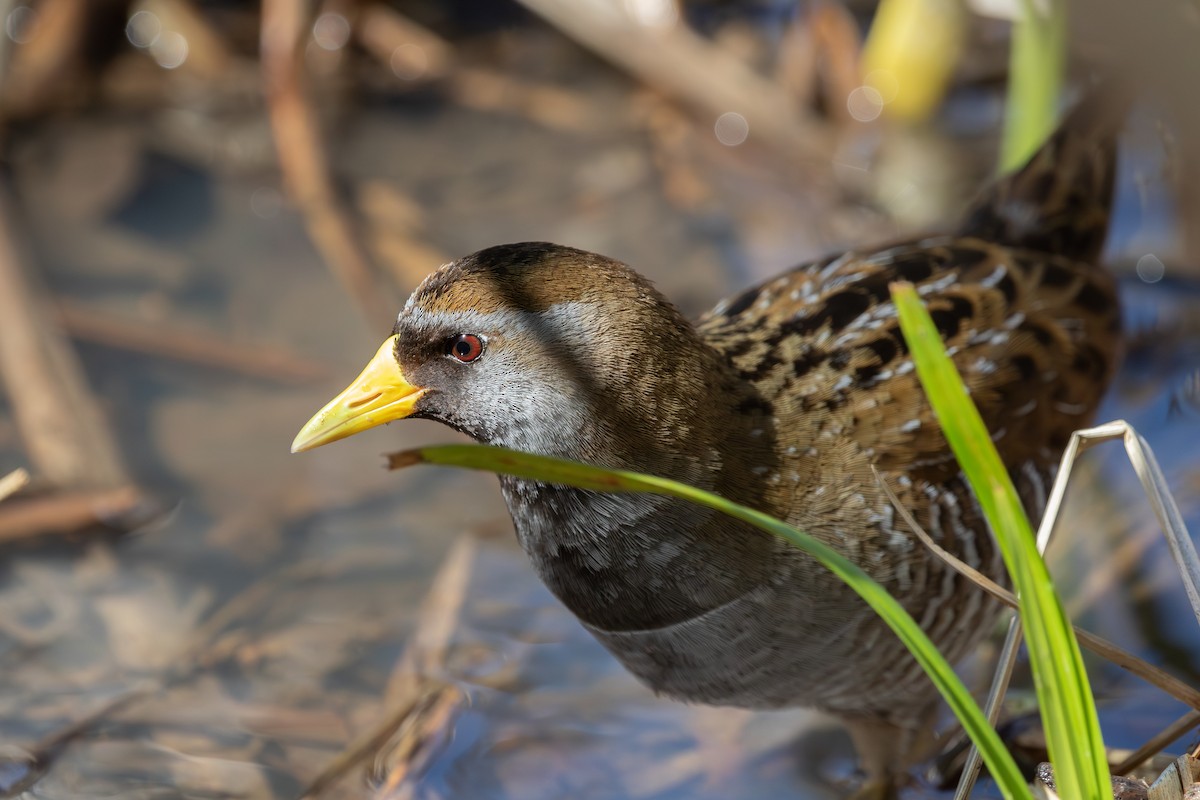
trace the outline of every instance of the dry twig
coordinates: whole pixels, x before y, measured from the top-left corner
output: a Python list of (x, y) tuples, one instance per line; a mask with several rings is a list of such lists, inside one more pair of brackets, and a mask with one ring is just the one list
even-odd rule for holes
[(423, 603), (417, 625), (409, 644), (393, 672), (384, 701), (389, 710), (375, 727), (358, 737), (310, 783), (303, 797), (316, 798), (343, 777), (358, 763), (385, 747), (399, 730), (402, 734), (395, 748), (388, 750), (399, 759), (388, 759), (387, 774), (379, 776), (390, 792), (414, 774), (413, 763), (419, 754), (423, 760), (431, 755), (430, 740), (438, 740), (464, 699), (461, 691), (429, 677), (443, 671), (448, 647), (468, 588), (474, 551), (474, 540), (464, 535), (453, 546), (434, 579)]
[(0, 506), (0, 544), (8, 544), (48, 535), (75, 533), (99, 525), (121, 528), (133, 528), (156, 515), (157, 507), (147, 505), (144, 497), (135, 487), (126, 486), (108, 489), (82, 490), (67, 490), (41, 497), (24, 499)]
[(823, 69), (821, 73), (830, 113), (842, 124), (850, 123), (854, 119), (848, 110), (845, 100), (853, 90), (862, 84), (860, 69), (861, 59), (861, 37), (854, 17), (845, 6), (838, 2), (821, 2), (812, 6), (808, 18), (809, 34), (813, 39), (818, 59)]
[(163, 30), (179, 34), (187, 43), (187, 58), (180, 66), (191, 74), (202, 80), (215, 81), (225, 79), (235, 58), (224, 38), (210, 23), (208, 19), (189, 0), (139, 0), (131, 10), (131, 16), (138, 11), (145, 11), (157, 18)]
[(682, 24), (653, 29), (637, 23), (625, 12), (623, 4), (601, 0), (580, 3), (573, 0), (518, 0), (523, 5), (550, 22), (567, 35), (643, 81), (712, 115), (714, 119), (727, 111), (741, 114), (749, 124), (750, 135), (778, 150), (788, 161), (805, 160), (830, 164), (834, 143), (831, 130), (804, 115), (791, 97), (736, 58), (707, 42)]
[[(1073, 625), (1073, 629), (1081, 645), (1119, 667), (1144, 680), (1191, 707), (1200, 710), (1200, 691), (1184, 683), (1176, 678), (1101, 637)], [(1019, 606), (1015, 595), (944, 549), (924, 531), (888, 485), (880, 478), (879, 483), (897, 511), (925, 546), (949, 566), (974, 583), (997, 600), (1015, 610)]]
[(491, 70), (458, 67), (449, 79), (449, 93), (454, 100), (464, 106), (479, 111), (516, 113), (550, 129), (578, 133), (594, 129), (600, 122), (593, 106), (580, 96), (551, 85), (522, 80)]
[(267, 346), (243, 344), (221, 339), (213, 334), (196, 330), (186, 330), (143, 321), (133, 321), (95, 310), (77, 302), (59, 300), (57, 318), (68, 334), (76, 338), (115, 348), (286, 383), (308, 383), (327, 378), (332, 369), (285, 349)]
[(81, 366), (61, 330), (55, 325), (46, 292), (31, 270), (23, 243), (19, 242), (7, 185), (0, 184), (0, 367), (18, 426), (30, 459), (38, 473), (57, 486), (74, 488), (126, 486), (130, 483), (115, 442), (86, 383)]
[(382, 3), (372, 2), (362, 6), (354, 17), (353, 28), (356, 37), (365, 49), (402, 81), (409, 83), (446, 79), (446, 88), (451, 98), (462, 105), (480, 111), (518, 113), (548, 128), (573, 132), (587, 131), (598, 123), (593, 106), (575, 94), (550, 85), (520, 80), (493, 70), (476, 69), (464, 65), (456, 59), (453, 44)]
[(454, 685), (438, 684), (422, 691), (420, 702), (402, 717), (400, 726), (381, 744), (371, 771), (374, 800), (406, 800), (413, 795), (413, 783), (448, 741), (456, 717), (466, 701), (464, 693)]
[(70, 78), (81, 64), (84, 40), (90, 19), (89, 0), (49, 0), (40, 5), (29, 40), (15, 49), (11, 63), (6, 70), (2, 97), (4, 114), (10, 116), (22, 116), (36, 113), (46, 108), (51, 100), (76, 88)]
[(6, 782), (4, 788), (6, 797), (23, 796), (24, 792), (32, 787), (47, 772), (59, 753), (72, 741), (84, 735), (99, 723), (153, 693), (158, 688), (156, 684), (146, 684), (128, 689), (63, 727), (56, 729), (26, 750), (27, 762), (26, 771), (17, 779)]
[(1112, 767), (1112, 773), (1122, 775), (1127, 774), (1136, 769), (1145, 762), (1188, 731), (1200, 725), (1200, 712), (1193, 709), (1183, 715), (1147, 741), (1140, 747), (1117, 764)]
[(19, 491), (27, 485), (30, 478), (28, 472), (23, 469), (17, 469), (0, 478), (0, 502)]
[(449, 72), (454, 63), (454, 48), (440, 36), (380, 2), (368, 2), (361, 5), (352, 23), (355, 35), (364, 48), (402, 80), (428, 80), (441, 78)]
[[(1070, 475), (1080, 454), (1095, 444), (1117, 438), (1122, 439), (1129, 459), (1156, 514), (1196, 616), (1200, 620), (1200, 559), (1156, 459), (1145, 440), (1124, 420), (1074, 432), (1061, 457), (1060, 465), (1037, 532), (1038, 552), (1044, 552), (1058, 517)], [(1099, 637), (1072, 626), (1080, 644), (1120, 667), (1142, 678), (1195, 709), (1200, 709), (1200, 692)], [(897, 511), (923, 543), (951, 567), (1009, 606), (1018, 607), (1014, 596), (940, 547), (928, 536), (872, 466), (878, 482)], [(1012, 618), (985, 710), (993, 724), (1010, 678), (1021, 634), (1019, 617)], [(977, 748), (972, 745), (955, 795), (956, 799), (968, 797), (979, 771), (980, 759)]]
[(377, 260), (392, 276), (397, 285), (406, 291), (411, 291), (435, 268), (452, 260), (448, 255), (427, 242), (422, 233), (429, 227), (420, 203), (390, 183), (379, 179), (361, 182), (357, 188), (357, 206), (367, 223), (369, 244)]
[(351, 216), (335, 191), (303, 64), (304, 34), (308, 20), (305, 3), (300, 0), (264, 0), (262, 8), (261, 57), (264, 89), (280, 163), (287, 186), (304, 216), (310, 235), (329, 266), (371, 324), (382, 324), (397, 305), (375, 278)]

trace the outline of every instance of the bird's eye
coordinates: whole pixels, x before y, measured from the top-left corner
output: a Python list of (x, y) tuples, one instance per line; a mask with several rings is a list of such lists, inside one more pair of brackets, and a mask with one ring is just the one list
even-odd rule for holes
[(462, 363), (469, 363), (474, 361), (482, 355), (484, 347), (484, 341), (480, 336), (473, 334), (460, 334), (447, 339), (447, 355)]

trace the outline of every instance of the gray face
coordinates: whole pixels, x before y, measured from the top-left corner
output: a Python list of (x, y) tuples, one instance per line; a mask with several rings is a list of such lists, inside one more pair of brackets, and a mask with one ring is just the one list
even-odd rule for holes
[[(484, 442), (547, 455), (667, 474), (680, 474), (676, 462), (701, 445), (693, 443), (697, 414), (692, 402), (705, 394), (707, 381), (720, 370), (719, 360), (686, 320), (646, 280), (621, 263), (580, 251), (537, 242), (491, 248), (448, 265), (426, 279), (409, 300), (395, 325), (397, 361), (406, 381), (425, 390), (413, 408), (414, 415), (437, 419)], [(477, 359), (456, 359), (451, 344), (464, 333), (479, 337), (484, 347)]]
[[(417, 305), (403, 310), (394, 329), (398, 335), (397, 358), (404, 375), (427, 391), (416, 407), (416, 416), (436, 419), (486, 443), (567, 457), (576, 454), (594, 430), (596, 405), (622, 388), (611, 384), (613, 376), (594, 356), (604, 347), (603, 331), (590, 321), (598, 316), (590, 305), (566, 302), (540, 312), (506, 309), (491, 311), (429, 311)], [(463, 334), (478, 338), (483, 350), (472, 360), (472, 343), (461, 340)]]

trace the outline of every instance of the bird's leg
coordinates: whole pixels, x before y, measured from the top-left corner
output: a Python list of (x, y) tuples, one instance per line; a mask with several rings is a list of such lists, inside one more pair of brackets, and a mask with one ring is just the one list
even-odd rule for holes
[(865, 773), (864, 783), (855, 795), (860, 800), (894, 797), (899, 784), (903, 781), (909, 767), (925, 759), (933, 752), (936, 739), (932, 724), (935, 710), (932, 706), (901, 719), (897, 717), (886, 718), (877, 716), (842, 716), (841, 720), (849, 732), (858, 756), (860, 769)]

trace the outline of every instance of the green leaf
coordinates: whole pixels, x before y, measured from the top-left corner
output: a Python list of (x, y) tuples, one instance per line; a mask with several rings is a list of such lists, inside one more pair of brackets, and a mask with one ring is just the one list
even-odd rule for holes
[(712, 508), (779, 536), (809, 554), (844, 581), (872, 607), (908, 647), (962, 723), (1006, 798), (1032, 798), (1018, 767), (951, 666), (902, 606), (857, 566), (828, 545), (769, 515), (675, 481), (631, 472), (598, 468), (569, 461), (482, 445), (445, 445), (406, 451), (390, 457), (390, 467), (395, 468), (422, 463), (468, 468), (602, 492), (641, 492), (674, 497)]
[[(1021, 18), (1013, 23), (1005, 126), (1001, 146), (1000, 172), (1005, 173), (1021, 167), (1042, 144), (1054, 128), (1065, 66), (1066, 8), (1065, 0), (1046, 0), (1043, 4), (1030, 0), (1021, 0)], [(1045, 5), (1045, 14), (1038, 8)]]
[(1011, 480), (979, 414), (950, 358), (946, 355), (940, 335), (911, 284), (895, 284), (892, 291), (903, 332), (922, 382), (948, 441), (972, 487), (1000, 547), (1019, 600), (1019, 611), (1026, 635), (1035, 685), (1059, 795), (1063, 800), (1111, 798), (1111, 784), (1095, 706), (1075, 635), (1037, 548), (1035, 536)]

